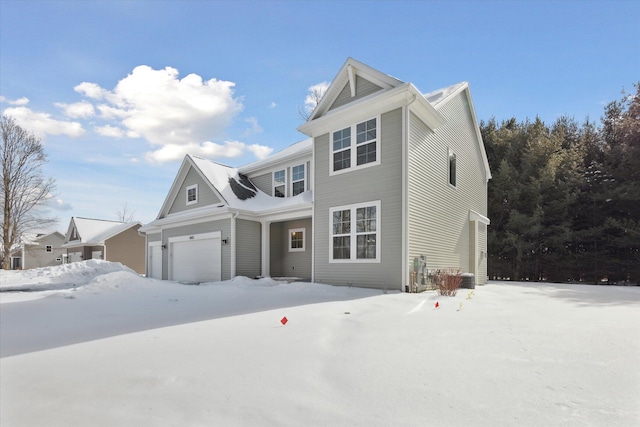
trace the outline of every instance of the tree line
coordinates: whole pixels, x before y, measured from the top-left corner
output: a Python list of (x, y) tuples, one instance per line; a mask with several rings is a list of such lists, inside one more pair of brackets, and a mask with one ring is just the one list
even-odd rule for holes
[(493, 177), (488, 183), (488, 214), (491, 221), (488, 234), (488, 272), (490, 279), (565, 281), (600, 283), (639, 282), (640, 278), (640, 82), (632, 95), (623, 93), (622, 98), (607, 105), (599, 125), (587, 119), (582, 124), (569, 117), (561, 117), (549, 125), (538, 119), (519, 122), (514, 118), (497, 123), (495, 119), (479, 123)]

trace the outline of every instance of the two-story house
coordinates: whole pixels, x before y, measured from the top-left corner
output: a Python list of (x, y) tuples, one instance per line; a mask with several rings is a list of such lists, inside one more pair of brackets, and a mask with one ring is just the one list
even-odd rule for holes
[(453, 267), (475, 275), (476, 284), (486, 283), (487, 183), (491, 176), (467, 82), (424, 94), (415, 87), (350, 58), (344, 64), (308, 120), (297, 129), (309, 137), (269, 157), (236, 169), (194, 156), (186, 156), (156, 220), (140, 228), (147, 240), (147, 274), (156, 278), (192, 282), (223, 280), (239, 276), (295, 277), (322, 283), (400, 290), (408, 289), (414, 270)]

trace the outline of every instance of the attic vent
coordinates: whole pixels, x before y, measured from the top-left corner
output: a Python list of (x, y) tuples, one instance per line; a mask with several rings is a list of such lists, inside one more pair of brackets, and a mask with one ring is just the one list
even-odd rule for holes
[(239, 173), (240, 183), (243, 185), (255, 191), (257, 191), (256, 187), (253, 185), (246, 175), (240, 174)]
[[(248, 186), (242, 185), (245, 183), (239, 183), (231, 176), (228, 181), (232, 190), (238, 199), (245, 200), (253, 197), (256, 195), (257, 191), (254, 186), (250, 183), (251, 188), (246, 187)], [(245, 180), (249, 181), (248, 180), (245, 176)], [(242, 177), (240, 181), (242, 182)]]

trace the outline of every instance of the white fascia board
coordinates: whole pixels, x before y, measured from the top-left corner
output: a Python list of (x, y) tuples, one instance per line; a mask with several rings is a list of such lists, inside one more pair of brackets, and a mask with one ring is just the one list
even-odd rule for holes
[(266, 162), (256, 167), (244, 169), (243, 167), (239, 168), (239, 173), (246, 175), (259, 175), (264, 172), (264, 173), (282, 169), (283, 167), (288, 166), (292, 163), (303, 159), (307, 160), (311, 160), (312, 158), (311, 150), (305, 150), (304, 152), (298, 153), (294, 155), (289, 156), (278, 159), (271, 162)]
[(490, 219), (483, 215), (473, 210), (469, 210), (469, 220), (472, 221), (477, 221), (482, 223), (486, 225), (490, 225)]
[(415, 102), (411, 102), (410, 108), (430, 129), (435, 130), (447, 122), (442, 115), (433, 107), (413, 84), (409, 84), (409, 90), (415, 98)]
[(372, 116), (407, 104), (413, 100), (413, 93), (410, 92), (411, 84), (405, 83), (395, 88), (385, 91), (380, 91), (330, 111), (321, 117), (303, 124), (297, 130), (311, 137), (318, 136), (340, 128), (349, 124), (368, 119)]
[(215, 206), (214, 207), (210, 206), (186, 211), (174, 214), (168, 216), (154, 221), (141, 227), (139, 231), (147, 234), (157, 232), (164, 228), (169, 228), (197, 223), (211, 220), (226, 219), (231, 213), (227, 205), (221, 207)]

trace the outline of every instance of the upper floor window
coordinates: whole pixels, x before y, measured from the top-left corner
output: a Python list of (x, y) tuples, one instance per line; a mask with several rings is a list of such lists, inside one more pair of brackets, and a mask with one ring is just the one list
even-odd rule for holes
[[(371, 119), (337, 131), (332, 132), (331, 137), (332, 153), (331, 166), (331, 173), (348, 170), (367, 165), (379, 164), (379, 142), (377, 125), (379, 121), (377, 117)], [(352, 135), (355, 135), (355, 145), (352, 140)], [(355, 163), (351, 160), (355, 158)]]
[(286, 197), (286, 170), (280, 170), (273, 173), (273, 196), (278, 197)]
[(46, 245), (45, 248), (45, 252), (50, 253), (52, 252), (52, 245)]
[(301, 193), (305, 191), (305, 166), (304, 164), (295, 166), (292, 169), (292, 195), (294, 196)]
[(186, 188), (186, 205), (190, 205), (195, 204), (198, 202), (198, 184), (193, 184), (195, 185), (191, 185)]
[(450, 149), (449, 148), (448, 155), (448, 170), (449, 184), (455, 187), (456, 185), (456, 154)]
[(330, 261), (353, 262), (379, 262), (379, 250), (380, 244), (379, 235), (380, 229), (379, 225), (380, 201), (375, 201), (353, 205), (330, 208), (331, 237)]

